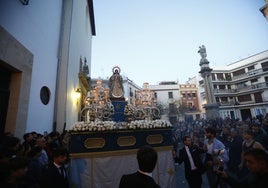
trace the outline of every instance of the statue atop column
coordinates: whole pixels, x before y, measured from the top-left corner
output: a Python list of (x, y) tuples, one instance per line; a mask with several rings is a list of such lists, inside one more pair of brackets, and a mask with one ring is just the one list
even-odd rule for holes
[(198, 53), (199, 53), (201, 57), (200, 62), (200, 66), (203, 67), (208, 67), (209, 61), (207, 59), (206, 47), (203, 45), (201, 46), (199, 46), (199, 48)]
[(110, 98), (124, 98), (123, 80), (123, 79), (121, 75), (120, 76), (120, 71), (121, 71), (119, 67), (118, 66), (114, 66), (112, 70), (113, 70), (113, 75), (110, 77), (109, 82), (110, 94)]
[(198, 47), (200, 48), (199, 49), (198, 53), (200, 53), (202, 59), (207, 57), (206, 50), (205, 46), (203, 45)]
[(199, 48), (198, 52), (200, 55), (201, 56), (200, 63), (201, 70), (199, 72), (201, 75), (204, 81), (206, 97), (207, 104), (205, 104), (206, 114), (206, 118), (209, 119), (214, 119), (220, 116), (219, 115), (218, 105), (216, 102), (215, 97), (213, 91), (213, 86), (211, 78), (211, 73), (212, 69), (209, 66), (209, 61), (207, 60), (207, 56), (206, 49), (204, 45), (201, 46), (199, 46)]

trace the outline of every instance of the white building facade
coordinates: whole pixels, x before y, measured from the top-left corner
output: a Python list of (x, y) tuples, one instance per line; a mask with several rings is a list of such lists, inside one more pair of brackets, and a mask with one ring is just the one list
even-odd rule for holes
[(53, 0), (43, 1), (39, 0), (31, 1), (24, 5), (20, 0), (1, 0), (0, 6), (0, 70), (2, 74), (0, 83), (1, 107), (1, 132), (10, 132), (19, 137), (20, 137), (26, 132), (34, 131), (39, 132), (56, 130), (62, 131), (65, 125), (68, 128), (78, 117), (76, 104), (73, 99), (72, 95), (77, 87), (80, 87), (79, 72), (81, 59), (86, 60), (90, 68), (92, 37), (95, 33), (93, 6), (92, 0)]
[[(247, 118), (251, 118), (261, 116), (265, 116), (268, 111), (268, 51), (262, 52), (244, 59), (233, 63), (221, 68), (213, 68), (211, 74), (212, 78), (213, 90), (216, 101), (219, 105), (219, 109), (220, 117), (224, 118), (228, 117), (233, 118), (238, 118), (242, 120), (246, 120)], [(205, 104), (204, 92), (204, 91), (200, 93), (201, 104)], [(199, 87), (202, 88), (202, 79), (199, 82)]]
[(155, 92), (155, 95), (156, 101), (162, 111), (162, 119), (166, 119), (171, 121), (172, 123), (177, 121), (179, 119), (179, 115), (177, 111), (177, 107), (178, 109), (180, 99), (179, 86), (178, 82), (171, 81), (169, 82), (161, 82), (157, 85), (149, 85), (149, 89)]

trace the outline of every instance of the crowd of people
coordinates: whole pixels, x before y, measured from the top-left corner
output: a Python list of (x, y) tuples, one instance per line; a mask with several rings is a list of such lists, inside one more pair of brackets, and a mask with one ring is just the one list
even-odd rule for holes
[[(185, 169), (185, 176), (190, 188), (202, 187), (202, 183), (203, 173), (206, 173), (209, 186), (212, 188), (219, 187), (260, 187), (268, 184), (268, 156), (267, 152), (268, 146), (268, 114), (267, 116), (249, 119), (245, 121), (236, 120), (228, 118), (224, 119), (207, 120), (181, 121), (173, 125), (174, 157), (175, 163), (184, 163)], [(67, 147), (68, 143), (68, 136), (67, 132), (60, 133), (54, 131), (48, 134), (41, 134), (34, 132), (24, 134), (22, 140), (10, 134), (6, 134), (0, 138), (0, 187), (13, 188), (17, 188), (70, 187), (68, 180), (68, 168), (69, 156)], [(120, 182), (120, 187), (126, 187), (130, 178), (135, 182), (137, 177), (142, 177), (142, 180), (146, 179), (143, 175), (150, 175), (154, 168), (157, 158), (152, 148), (144, 147), (141, 153), (137, 152), (137, 158), (141, 169), (132, 175), (128, 176), (123, 176)], [(150, 177), (146, 182), (158, 187)], [(150, 162), (143, 159), (143, 157), (150, 158)], [(142, 167), (146, 161), (148, 168)], [(184, 144), (181, 148), (179, 143)]]
[(66, 133), (68, 132), (61, 133), (54, 131), (48, 134), (42, 134), (34, 132), (25, 133), (22, 140), (8, 133), (1, 137), (0, 146), (0, 187), (11, 188), (35, 188), (60, 187), (65, 188), (69, 187), (68, 182), (68, 162), (69, 156), (67, 148)]
[[(189, 122), (181, 121), (174, 125), (173, 128), (174, 152), (173, 153), (175, 162), (180, 164), (184, 161), (186, 179), (188, 182), (189, 187), (202, 187), (202, 175), (205, 171), (208, 183), (211, 188), (220, 187), (246, 187), (260, 187), (263, 185), (268, 184), (268, 169), (264, 170), (263, 169), (252, 171), (248, 158), (253, 156), (254, 162), (258, 163), (262, 162), (262, 166), (268, 166), (268, 156), (267, 152), (268, 146), (268, 114), (264, 117), (248, 118), (245, 122), (237, 119), (232, 119), (228, 118), (224, 119), (207, 120), (197, 120)], [(259, 157), (255, 159), (253, 154), (259, 153)], [(183, 147), (181, 149), (179, 143), (183, 143)], [(203, 167), (199, 165), (201, 159)], [(197, 161), (196, 156), (200, 157)], [(254, 172), (255, 176), (250, 175)]]

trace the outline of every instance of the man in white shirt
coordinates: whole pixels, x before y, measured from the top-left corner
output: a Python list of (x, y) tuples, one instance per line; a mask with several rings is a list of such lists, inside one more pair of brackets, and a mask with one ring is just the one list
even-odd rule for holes
[(201, 155), (205, 151), (201, 148), (198, 147), (200, 146), (194, 145), (192, 144), (192, 140), (190, 136), (185, 136), (183, 139), (184, 146), (179, 152), (179, 157), (175, 156), (175, 162), (178, 162), (180, 165), (183, 161), (184, 162), (185, 170), (185, 177), (187, 181), (190, 188), (201, 188), (202, 182), (202, 174), (205, 172), (205, 168), (202, 162)]
[(210, 188), (214, 188), (220, 186), (221, 188), (225, 188), (227, 185), (225, 181), (221, 178), (218, 176), (217, 171), (227, 169), (227, 163), (229, 159), (229, 157), (226, 148), (225, 150), (225, 145), (219, 140), (216, 137), (216, 129), (213, 127), (206, 127), (205, 132), (206, 138), (204, 142), (204, 149), (206, 152), (206, 157), (205, 162), (207, 169), (207, 175), (208, 181)]

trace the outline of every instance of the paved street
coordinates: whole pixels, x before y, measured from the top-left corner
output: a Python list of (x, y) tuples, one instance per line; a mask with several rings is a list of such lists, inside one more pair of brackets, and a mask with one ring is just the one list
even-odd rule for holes
[[(184, 171), (184, 165), (182, 164), (180, 165), (175, 165), (176, 181), (176, 188), (188, 188), (188, 186), (187, 182), (185, 178)], [(208, 188), (209, 186), (207, 180), (206, 174), (204, 174), (203, 177), (203, 182), (202, 187), (204, 188)]]
[(185, 188), (183, 187), (187, 188), (188, 186), (186, 179), (185, 181), (184, 171), (184, 167), (183, 163), (182, 165), (175, 164), (176, 180), (176, 188)]

